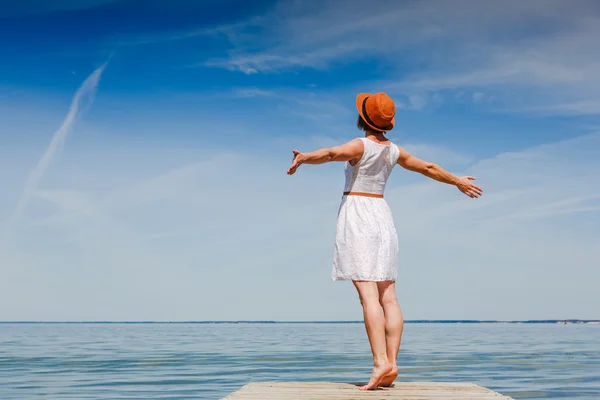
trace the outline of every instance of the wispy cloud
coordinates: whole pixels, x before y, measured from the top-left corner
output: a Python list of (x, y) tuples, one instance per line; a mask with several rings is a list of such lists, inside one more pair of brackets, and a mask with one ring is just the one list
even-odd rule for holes
[(133, 34), (124, 37), (120, 36), (111, 46), (133, 46), (157, 44), (174, 42), (197, 39), (198, 38), (203, 39), (223, 36), (232, 43), (236, 43), (240, 41), (246, 42), (247, 36), (243, 31), (247, 29), (262, 25), (264, 18), (261, 16), (255, 16), (245, 20), (214, 26), (205, 26), (174, 31), (170, 30), (162, 32), (144, 33)]
[(244, 52), (232, 52), (230, 59), (213, 59), (193, 65), (197, 67), (218, 67), (227, 69), (233, 71), (240, 71), (248, 75), (267, 72), (278, 72), (292, 68), (301, 68), (326, 69), (330, 61), (337, 59), (342, 56), (352, 53), (363, 48), (358, 43), (351, 43), (343, 44), (339, 44), (331, 47), (301, 53), (295, 52), (285, 52), (282, 54), (271, 53), (249, 54), (244, 54)]
[(250, 87), (246, 88), (239, 88), (234, 90), (233, 95), (234, 97), (241, 98), (267, 97), (273, 97), (278, 96), (272, 91), (265, 90), (254, 87)]
[(494, 108), (507, 112), (536, 110), (554, 114), (575, 115), (598, 114), (600, 79), (596, 72), (600, 66), (596, 44), (600, 37), (600, 11), (594, 2), (584, 0), (568, 6), (559, 1), (497, 2), (487, 3), (465, 0), (449, 4), (443, 1), (419, 2), (384, 1), (371, 4), (353, 2), (342, 8), (335, 0), (319, 3), (281, 2), (269, 12), (251, 24), (242, 23), (224, 28), (228, 37), (236, 37), (227, 57), (209, 59), (196, 65), (223, 68), (248, 74), (285, 72), (300, 68), (326, 69), (336, 64), (369, 58), (375, 59), (386, 65), (385, 78), (376, 85), (398, 96), (407, 96), (407, 109), (418, 110), (426, 108), (425, 99), (448, 90), (457, 92), (465, 90), (475, 94), (472, 99), (479, 104), (484, 100), (479, 93), (494, 92)]
[(36, 223), (35, 227), (49, 227), (66, 233), (69, 239), (81, 246), (88, 253), (95, 253), (95, 258), (106, 252), (105, 259), (111, 259), (111, 263), (127, 267), (123, 260), (136, 260), (135, 265), (149, 265), (157, 260), (145, 238), (142, 234), (128, 224), (115, 217), (111, 212), (85, 193), (74, 190), (44, 190), (36, 192), (35, 196), (54, 204), (61, 213)]
[(14, 225), (18, 220), (26, 206), (31, 196), (36, 190), (45, 172), (50, 165), (57, 151), (60, 151), (82, 108), (91, 106), (98, 85), (102, 74), (106, 66), (106, 62), (91, 73), (75, 93), (67, 115), (59, 129), (53, 135), (50, 144), (46, 149), (38, 163), (31, 172), (27, 180), (24, 185), (23, 193), (17, 204), (16, 209), (9, 221), (9, 226)]

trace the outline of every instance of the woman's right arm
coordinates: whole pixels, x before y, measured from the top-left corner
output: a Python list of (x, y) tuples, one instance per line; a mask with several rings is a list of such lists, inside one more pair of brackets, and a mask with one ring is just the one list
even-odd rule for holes
[(287, 174), (292, 175), (301, 164), (321, 164), (333, 161), (357, 161), (361, 158), (364, 151), (364, 146), (363, 141), (357, 138), (342, 145), (336, 146), (329, 148), (324, 148), (308, 153), (301, 153), (297, 150), (293, 150), (294, 158), (292, 164), (289, 168)]
[(447, 171), (438, 165), (433, 163), (424, 161), (412, 155), (398, 145), (400, 153), (397, 164), (408, 170), (420, 173), (430, 178), (438, 181), (456, 186), (463, 193), (472, 198), (476, 198), (482, 195), (482, 189), (471, 182), (476, 177), (470, 176), (459, 177)]

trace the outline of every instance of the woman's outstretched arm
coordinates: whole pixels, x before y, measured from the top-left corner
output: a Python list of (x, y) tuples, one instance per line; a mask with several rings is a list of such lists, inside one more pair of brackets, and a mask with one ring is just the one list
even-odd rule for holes
[(433, 163), (424, 161), (412, 155), (398, 145), (400, 152), (398, 160), (398, 164), (404, 168), (411, 171), (418, 172), (430, 178), (438, 181), (456, 186), (463, 193), (472, 198), (476, 198), (482, 195), (482, 189), (470, 181), (475, 180), (474, 176), (467, 176), (459, 177), (450, 173), (438, 165)]
[(364, 145), (361, 139), (355, 139), (342, 145), (341, 145), (330, 148), (324, 148), (308, 153), (301, 153), (296, 150), (293, 150), (294, 157), (292, 163), (287, 172), (290, 175), (294, 174), (298, 167), (303, 164), (321, 164), (333, 161), (357, 161), (361, 158), (364, 151)]

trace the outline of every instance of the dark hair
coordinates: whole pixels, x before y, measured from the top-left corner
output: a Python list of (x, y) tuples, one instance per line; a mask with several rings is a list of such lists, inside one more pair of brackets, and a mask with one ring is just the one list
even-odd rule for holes
[(365, 132), (370, 132), (375, 134), (384, 133), (376, 130), (370, 127), (365, 121), (359, 113), (358, 118), (356, 124), (357, 128)]

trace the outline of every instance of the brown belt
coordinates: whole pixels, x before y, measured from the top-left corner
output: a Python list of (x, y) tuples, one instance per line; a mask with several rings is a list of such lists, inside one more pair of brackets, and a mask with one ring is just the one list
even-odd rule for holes
[(342, 194), (347, 195), (361, 196), (368, 197), (378, 198), (382, 198), (384, 197), (383, 194), (379, 194), (360, 192), (345, 192)]

